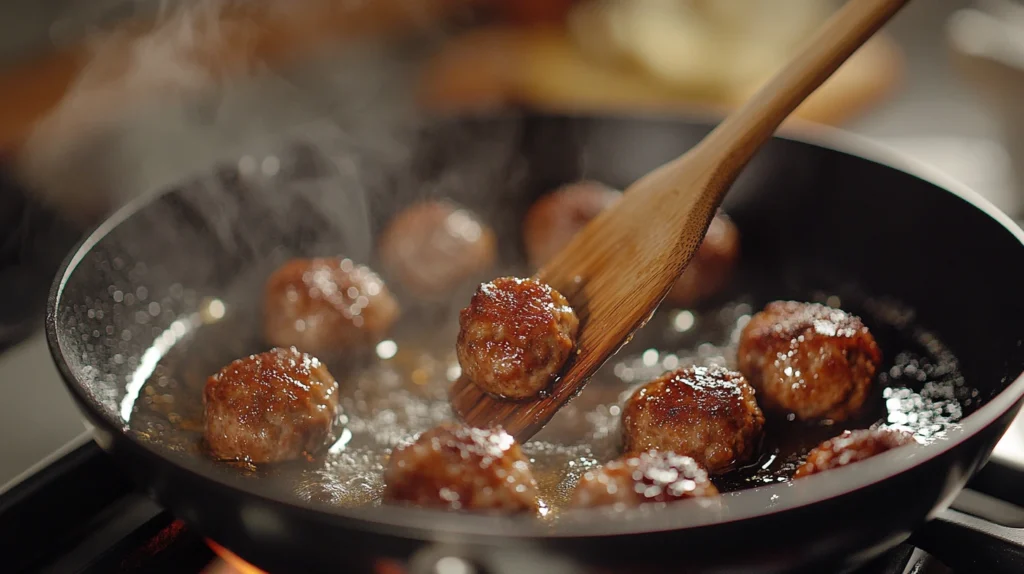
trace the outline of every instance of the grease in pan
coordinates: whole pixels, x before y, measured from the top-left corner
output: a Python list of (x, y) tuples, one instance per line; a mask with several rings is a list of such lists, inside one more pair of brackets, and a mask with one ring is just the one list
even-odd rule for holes
[[(347, 368), (342, 378), (337, 426), (338, 441), (321, 449), (312, 462), (259, 468), (262, 475), (288, 477), (298, 495), (311, 501), (345, 505), (376, 503), (385, 491), (384, 470), (392, 451), (406, 447), (423, 432), (438, 433), (452, 416), (445, 402), (445, 387), (463, 373), (450, 344), (454, 339), (439, 335), (457, 328), (451, 317), (433, 330), (420, 325), (400, 325), (393, 339), (385, 339), (378, 347), (378, 361)], [(557, 509), (565, 506), (580, 477), (619, 457), (622, 450), (620, 418), (632, 390), (663, 373), (691, 365), (716, 369), (737, 367), (737, 345), (750, 330), (751, 306), (737, 300), (724, 305), (695, 309), (662, 309), (661, 330), (651, 347), (636, 355), (624, 351), (623, 358), (601, 372), (587, 392), (564, 410), (540, 436), (522, 446), (538, 486), (539, 499)], [(886, 422), (879, 395), (910, 394), (925, 411), (933, 407), (935, 398), (904, 389), (877, 388), (869, 378), (857, 382), (864, 399), (845, 406), (844, 417), (823, 418), (829, 409), (804, 417), (771, 403), (782, 417), (768, 425), (775, 428), (762, 441), (759, 426), (723, 464), (678, 440), (661, 423), (658, 430), (669, 435), (661, 456), (696, 456), (699, 472), (714, 471), (718, 488), (727, 491), (790, 478), (809, 449), (845, 428), (855, 429)], [(913, 341), (900, 340), (896, 360), (907, 362)], [(915, 429), (906, 416), (902, 422), (924, 440), (930, 428)], [(722, 446), (697, 444), (712, 452), (722, 451)], [(721, 437), (726, 426), (702, 435)], [(378, 342), (385, 331), (380, 330), (366, 341)], [(827, 341), (803, 354), (818, 352), (829, 345)], [(926, 359), (918, 354), (909, 360), (926, 365)], [(888, 400), (883, 407), (899, 408), (900, 402)], [(699, 407), (688, 414), (702, 421)], [(849, 315), (821, 306), (820, 311)], [(338, 340), (336, 352), (348, 344)], [(805, 334), (793, 332), (792, 342)], [(864, 326), (861, 336), (871, 337)], [(386, 294), (386, 285), (377, 290)], [(815, 381), (817, 373), (808, 371)]]

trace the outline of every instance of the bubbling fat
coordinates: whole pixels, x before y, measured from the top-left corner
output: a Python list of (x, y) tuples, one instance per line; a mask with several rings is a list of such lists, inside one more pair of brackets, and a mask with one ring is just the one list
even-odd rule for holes
[[(392, 449), (412, 442), (418, 434), (452, 418), (446, 390), (461, 373), (453, 347), (443, 343), (454, 341), (458, 326), (454, 320), (428, 333), (414, 325), (399, 326), (393, 338), (378, 345), (376, 359), (360, 365), (330, 366), (341, 384), (341, 414), (338, 421), (338, 441), (314, 461), (242, 469), (260, 479), (273, 480), (306, 504), (342, 507), (380, 504), (384, 469)], [(754, 310), (747, 302), (737, 301), (707, 311), (663, 310), (625, 348), (594, 376), (584, 392), (561, 410), (543, 430), (521, 447), (531, 461), (548, 517), (565, 506), (582, 473), (619, 456), (621, 449), (620, 415), (624, 401), (634, 389), (669, 370), (692, 365), (719, 365), (734, 368), (738, 335)], [(965, 386), (953, 356), (932, 336), (908, 326), (880, 324), (888, 316), (900, 315), (880, 303), (866, 304), (865, 320), (883, 339), (884, 365), (861, 415), (842, 424), (823, 421), (808, 423), (781, 418), (771, 420), (758, 458), (746, 467), (713, 479), (719, 489), (725, 492), (790, 480), (808, 450), (847, 429), (885, 425), (910, 431), (920, 443), (942, 437), (977, 401), (977, 392)], [(202, 454), (197, 384), (202, 378), (191, 360), (201, 345), (186, 337), (166, 358), (141, 395), (129, 425), (139, 437), (181, 451)]]

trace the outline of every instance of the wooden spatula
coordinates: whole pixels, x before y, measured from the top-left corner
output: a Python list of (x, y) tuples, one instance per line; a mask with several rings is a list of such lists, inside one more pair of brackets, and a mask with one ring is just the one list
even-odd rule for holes
[(909, 0), (849, 0), (821, 29), (786, 67), (773, 77), (750, 101), (726, 118), (713, 132), (687, 153), (649, 173), (628, 188), (622, 200), (589, 223), (571, 242), (536, 275), (565, 295), (580, 317), (579, 349), (547, 396), (524, 402), (505, 401), (489, 397), (473, 384), (462, 378), (450, 391), (452, 406), (466, 423), (480, 427), (500, 425), (522, 442), (542, 428), (561, 407), (583, 389), (589, 377), (647, 321), (698, 248), (727, 190), (760, 146), (769, 139), (785, 118)]

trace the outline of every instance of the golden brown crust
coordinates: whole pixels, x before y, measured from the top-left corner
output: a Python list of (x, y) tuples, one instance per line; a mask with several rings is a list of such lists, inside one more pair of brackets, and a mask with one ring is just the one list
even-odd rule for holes
[(535, 268), (541, 267), (570, 242), (573, 236), (602, 211), (615, 203), (621, 197), (622, 193), (595, 181), (582, 181), (564, 185), (551, 193), (542, 197), (532, 204), (523, 221), (523, 239), (528, 261)]
[(637, 390), (628, 400), (623, 411), (622, 422), (626, 452), (634, 453), (652, 450), (669, 451), (691, 457), (713, 474), (719, 474), (735, 468), (753, 458), (760, 443), (765, 419), (756, 401), (754, 390), (739, 373), (720, 367), (687, 367), (664, 375)]
[(795, 414), (800, 421), (824, 418), (840, 421), (847, 419), (858, 411), (865, 401), (881, 361), (881, 352), (872, 335), (858, 317), (837, 309), (818, 304), (787, 301), (778, 301), (769, 304), (746, 325), (741, 335), (738, 352), (739, 368), (757, 390), (762, 405), (765, 409)]
[(210, 452), (215, 458), (260, 463), (279, 462), (313, 454), (334, 440), (333, 426), (339, 411), (338, 385), (326, 367), (315, 358), (293, 348), (287, 349), (276, 348), (267, 352), (236, 360), (208, 379), (204, 391), (204, 436)]
[(296, 346), (304, 351), (322, 355), (332, 355), (354, 346), (374, 343), (384, 336), (399, 315), (398, 304), (380, 278), (370, 269), (344, 258), (316, 258), (312, 259), (293, 259), (278, 269), (266, 283), (264, 301), (264, 337), (270, 345), (282, 347)]
[(739, 259), (740, 241), (738, 228), (726, 214), (719, 212), (713, 219), (700, 246), (687, 267), (667, 295), (666, 300), (669, 304), (686, 307), (697, 304), (718, 293), (727, 286)]
[(801, 478), (858, 462), (895, 448), (916, 443), (912, 435), (904, 431), (884, 428), (880, 429), (847, 431), (840, 435), (824, 442), (810, 451), (804, 464), (797, 469), (794, 478)]
[(422, 297), (436, 297), (448, 295), (451, 289), (491, 268), (497, 260), (497, 242), (493, 231), (472, 212), (447, 201), (426, 201), (403, 210), (395, 217), (381, 236), (379, 247), (384, 268), (387, 274), (396, 278), (407, 288)]
[(548, 387), (559, 373), (575, 347), (578, 323), (575, 313), (561, 294), (549, 286), (532, 279), (504, 277), (481, 285), (466, 308), (460, 312), (460, 331), (457, 344), (457, 355), (464, 375), (487, 393), (503, 398), (522, 399), (533, 397)]
[(710, 482), (707, 472), (692, 458), (669, 452), (648, 451), (635, 456), (625, 456), (583, 474), (571, 497), (570, 505), (574, 507), (590, 507), (616, 505), (631, 507), (652, 502), (670, 502), (692, 498), (716, 496), (719, 490)]
[(386, 485), (383, 497), (386, 501), (407, 503), (419, 506), (457, 510), (495, 510), (509, 512), (535, 511), (539, 508), (537, 486), (526, 458), (513, 438), (504, 431), (477, 429), (454, 423), (446, 423), (424, 433), (412, 444), (399, 449), (392, 453), (384, 476)]

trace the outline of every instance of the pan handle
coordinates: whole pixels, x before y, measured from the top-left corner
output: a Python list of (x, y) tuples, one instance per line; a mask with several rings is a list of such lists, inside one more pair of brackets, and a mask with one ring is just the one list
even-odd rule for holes
[[(993, 574), (1008, 574), (1024, 572), (1024, 508), (971, 490), (964, 490), (954, 502), (951, 508), (943, 511), (913, 533), (910, 542), (927, 552), (955, 571), (982, 572)], [(983, 514), (991, 518), (984, 518), (978, 515)]]

